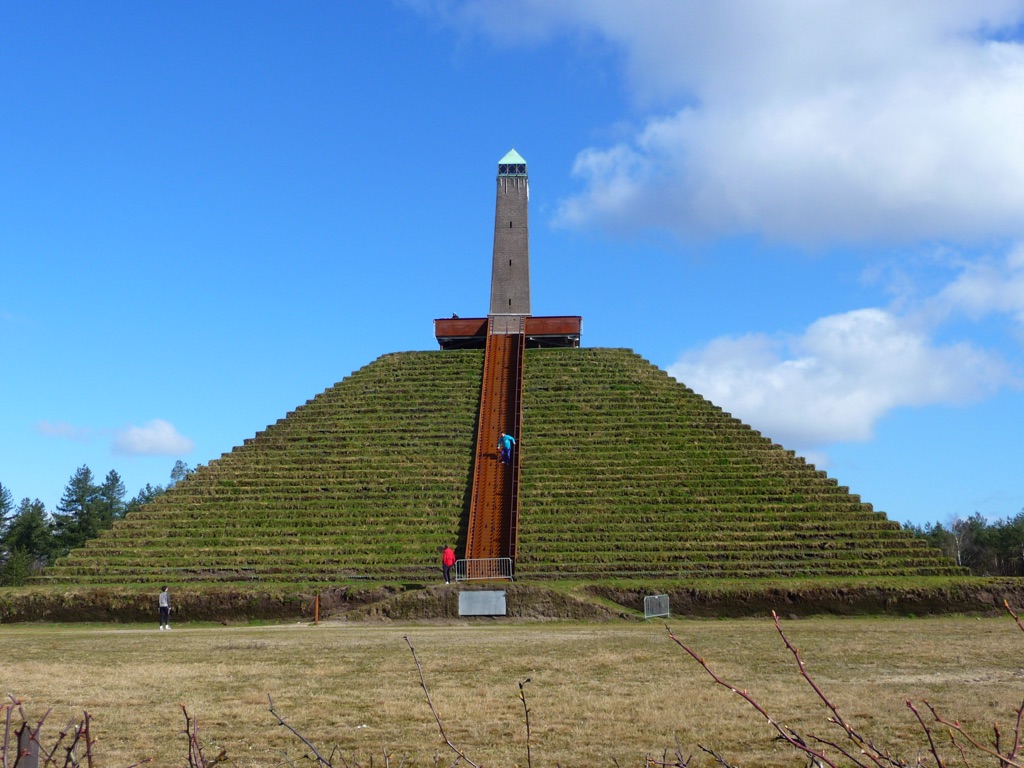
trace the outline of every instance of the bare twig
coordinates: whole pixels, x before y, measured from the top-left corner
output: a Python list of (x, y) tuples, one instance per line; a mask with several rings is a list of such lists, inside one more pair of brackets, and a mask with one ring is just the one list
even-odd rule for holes
[(314, 755), (318, 764), (331, 768), (331, 762), (323, 757), (314, 745), (298, 731), (283, 719), (276, 711), (271, 697), (268, 693), (269, 710), (273, 716), (277, 719), (279, 724), (287, 729), (308, 747)]
[(742, 690), (725, 681), (712, 670), (705, 660), (676, 637), (672, 632), (670, 628), (666, 627), (670, 638), (703, 667), (716, 683), (729, 690), (749, 703), (776, 731), (785, 741), (798, 750), (816, 758), (832, 768), (838, 768), (837, 764), (831, 761), (823, 751), (817, 751), (810, 747), (799, 738), (794, 738), (792, 731), (782, 725), (771, 716), (746, 690)]
[(207, 759), (199, 735), (198, 717), (190, 717), (185, 704), (180, 704), (186, 723), (184, 732), (188, 740), (188, 762), (189, 768), (212, 768), (222, 762), (228, 762), (226, 750), (222, 749), (220, 753), (213, 759)]
[(522, 702), (524, 710), (526, 737), (527, 764), (528, 768), (532, 768), (531, 753), (531, 735), (529, 715), (529, 709), (526, 702), (524, 686), (532, 680), (528, 678), (518, 684), (520, 690), (519, 697)]
[(1009, 753), (1009, 757), (1014, 758), (1018, 756), (1021, 745), (1021, 731), (1022, 719), (1024, 719), (1024, 703), (1015, 711), (1017, 716), (1014, 731), (1014, 739), (1012, 747)]
[(867, 768), (867, 766), (848, 750), (839, 744), (835, 742), (821, 738), (812, 735), (811, 738), (817, 742), (826, 746), (834, 749), (849, 760), (855, 765), (861, 768)]
[[(677, 748), (673, 754), (674, 762), (669, 762), (668, 749), (664, 749), (661, 760), (657, 760), (648, 753), (645, 757), (644, 764), (646, 768), (650, 768), (653, 766), (662, 766), (666, 768), (688, 768), (692, 755), (684, 759), (677, 743)], [(619, 763), (613, 758), (613, 761), (617, 767)]]
[(958, 721), (950, 721), (940, 715), (937, 710), (926, 701), (923, 703), (927, 706), (936, 722), (948, 728), (952, 734), (959, 734), (972, 746), (979, 751), (997, 758), (1001, 761), (1000, 765), (1015, 768), (1024, 768), (1024, 762), (1020, 762), (1015, 756), (1005, 755), (996, 750), (981, 743), (968, 733)]
[(938, 752), (933, 739), (931, 730), (925, 722), (919, 711), (909, 699), (905, 701), (906, 705), (916, 717), (924, 732), (928, 741), (930, 750), (936, 762), (937, 768), (944, 768), (944, 764)]
[[(63, 768), (79, 768), (80, 762), (76, 756), (83, 737), (82, 723), (73, 718), (59, 734), (58, 740), (49, 754), (49, 759), (42, 764), (56, 766), (58, 765), (55, 755), (58, 751), (58, 747), (64, 751), (64, 760), (62, 764)], [(62, 745), (66, 738), (70, 740), (68, 744)]]
[(457, 747), (451, 742), (446, 733), (441, 719), (437, 711), (432, 702), (426, 683), (422, 668), (411, 642), (407, 636), (403, 636), (411, 652), (419, 674), (421, 686), (425, 694), (426, 700), (438, 726), (440, 734), (446, 745), (459, 757), (453, 765), (463, 760), (474, 768), (479, 768), (479, 766), (467, 757), (462, 750)]
[[(954, 732), (951, 729), (948, 733), (951, 743), (959, 752), (962, 763), (966, 768), (970, 768), (970, 764), (964, 746), (956, 740)], [(1005, 764), (1001, 760), (1000, 765), (1005, 767)]]
[(720, 755), (714, 751), (698, 744), (698, 748), (713, 758), (718, 764), (724, 768), (736, 768), (732, 764), (728, 762)]
[[(1006, 757), (1013, 759), (1019, 755), (1021, 747), (1021, 732), (1022, 718), (1024, 718), (1024, 702), (1016, 711), (1017, 716), (1014, 731), (1014, 738), (1012, 746)], [(1019, 628), (1024, 632), (1024, 623), (1018, 615), (1011, 609), (1008, 601), (1004, 599), (1004, 606)]]
[(1000, 766), (1006, 766), (1014, 768), (1024, 768), (1024, 763), (1015, 757), (1008, 755), (1003, 755), (999, 752), (982, 743), (968, 732), (959, 721), (950, 721), (941, 716), (937, 710), (926, 700), (925, 705), (929, 710), (937, 723), (949, 729), (950, 738), (959, 750), (959, 745), (956, 740), (955, 734), (960, 735), (978, 751), (998, 759)]
[[(825, 694), (807, 672), (806, 667), (798, 649), (792, 644), (782, 629), (776, 612), (772, 611), (773, 622), (786, 647), (790, 651), (797, 663), (801, 677), (805, 680), (825, 706), (832, 714), (828, 721), (840, 727), (869, 760), (879, 766), (887, 766), (902, 765), (902, 761), (895, 759), (866, 739), (850, 724), (841, 715), (837, 707)], [(859, 765), (863, 765), (844, 750), (843, 754), (852, 759)], [(832, 743), (810, 736), (817, 741), (828, 744)]]
[(84, 735), (86, 755), (86, 759), (88, 768), (94, 768), (93, 758), (91, 746), (96, 741), (91, 736), (90, 727), (91, 717), (87, 711), (83, 711), (84, 719), (83, 717), (82, 730)]

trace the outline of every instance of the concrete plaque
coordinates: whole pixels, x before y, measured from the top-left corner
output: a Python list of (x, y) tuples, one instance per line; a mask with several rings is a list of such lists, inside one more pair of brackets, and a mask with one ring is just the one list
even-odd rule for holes
[(506, 594), (504, 590), (497, 591), (462, 591), (459, 595), (459, 616), (503, 616), (507, 614), (506, 601)]

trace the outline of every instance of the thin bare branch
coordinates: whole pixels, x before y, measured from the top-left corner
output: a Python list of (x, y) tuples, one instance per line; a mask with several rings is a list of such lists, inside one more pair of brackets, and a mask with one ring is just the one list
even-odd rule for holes
[(834, 749), (860, 768), (868, 768), (864, 763), (859, 760), (850, 752), (839, 744), (822, 738), (811, 735), (810, 738), (826, 746)]
[(1017, 717), (1014, 731), (1014, 739), (1012, 747), (1008, 755), (1011, 759), (1017, 757), (1019, 753), (1021, 745), (1021, 733), (1022, 719), (1024, 719), (1024, 703), (1016, 710)]
[(776, 630), (782, 639), (786, 647), (790, 651), (797, 663), (801, 677), (805, 680), (832, 715), (829, 721), (840, 727), (847, 735), (862, 751), (866, 757), (878, 766), (886, 766), (901, 765), (902, 762), (893, 758), (886, 752), (878, 748), (869, 740), (864, 737), (850, 724), (843, 718), (837, 707), (824, 693), (809, 674), (799, 651), (790, 641), (783, 630), (776, 612), (772, 611), (773, 620)]
[(96, 741), (91, 736), (90, 724), (92, 719), (88, 711), (83, 711), (83, 722), (82, 727), (84, 734), (86, 754), (86, 759), (88, 768), (94, 768), (93, 758), (91, 746)]
[[(970, 764), (965, 750), (962, 744), (957, 741), (955, 737), (955, 733), (951, 730), (948, 730), (947, 733), (950, 739), (951, 744), (956, 748), (960, 756), (961, 761), (966, 768), (970, 768)], [(1002, 761), (1000, 765), (1003, 765)]]
[(419, 674), (421, 686), (425, 694), (426, 700), (438, 726), (440, 734), (446, 744), (459, 758), (451, 765), (456, 765), (462, 759), (474, 768), (479, 768), (479, 766), (467, 757), (462, 750), (457, 747), (451, 742), (446, 733), (441, 719), (437, 711), (432, 702), (426, 683), (422, 668), (415, 651), (408, 636), (403, 636), (411, 652)]
[(790, 731), (778, 722), (745, 690), (741, 690), (720, 678), (700, 656), (675, 636), (669, 627), (666, 626), (670, 639), (674, 642), (702, 666), (717, 684), (729, 690), (746, 701), (772, 726), (783, 739), (795, 748), (809, 755), (816, 757), (827, 765), (838, 768), (837, 764), (833, 762), (822, 752), (815, 751), (800, 740), (793, 738)]
[(527, 767), (532, 768), (531, 751), (531, 734), (529, 714), (529, 709), (527, 705), (524, 688), (525, 684), (531, 682), (530, 677), (518, 684), (520, 690), (519, 697), (523, 705), (525, 721), (526, 735)]
[(314, 755), (318, 764), (331, 768), (331, 763), (322, 756), (314, 745), (298, 731), (288, 723), (276, 712), (272, 697), (268, 693), (269, 709), (270, 713), (277, 719), (279, 724), (287, 729), (308, 747)]
[(1007, 766), (1013, 768), (1024, 768), (1024, 763), (1015, 758), (1002, 754), (988, 746), (979, 742), (965, 730), (958, 721), (950, 721), (941, 716), (935, 708), (930, 705), (927, 701), (923, 701), (930, 711), (935, 721), (961, 736), (976, 749), (1000, 760)]
[(913, 703), (909, 699), (905, 701), (906, 705), (916, 717), (924, 732), (928, 741), (930, 750), (936, 762), (937, 768), (944, 768), (944, 763), (939, 755), (932, 735), (932, 731), (924, 720), (920, 713)]
[(698, 748), (713, 758), (718, 764), (724, 768), (736, 768), (732, 764), (728, 762), (720, 755), (714, 751), (698, 744)]

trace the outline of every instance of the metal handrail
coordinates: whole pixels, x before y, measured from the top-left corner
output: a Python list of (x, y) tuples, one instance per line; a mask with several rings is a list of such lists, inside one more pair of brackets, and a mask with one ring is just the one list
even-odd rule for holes
[(454, 566), (455, 582), (475, 580), (514, 580), (514, 565), (511, 557), (498, 557), (496, 558), (466, 558), (457, 560)]
[(518, 542), (519, 491), (520, 468), (522, 451), (522, 385), (524, 373), (526, 336), (525, 331), (525, 316), (520, 318), (518, 341), (518, 348), (516, 352), (516, 365), (513, 409), (514, 407), (514, 421), (513, 434), (517, 440), (516, 449), (513, 456), (509, 515), (510, 519), (508, 550), (513, 561), (517, 560)]

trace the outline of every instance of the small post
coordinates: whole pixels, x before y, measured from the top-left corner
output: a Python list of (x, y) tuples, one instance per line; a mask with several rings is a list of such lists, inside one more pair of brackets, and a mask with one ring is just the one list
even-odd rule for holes
[(314, 607), (315, 619), (314, 621), (315, 625), (319, 625), (319, 593), (315, 597)]
[(21, 768), (38, 768), (39, 762), (39, 744), (33, 737), (32, 730), (26, 722), (18, 732), (18, 755), (15, 763)]

